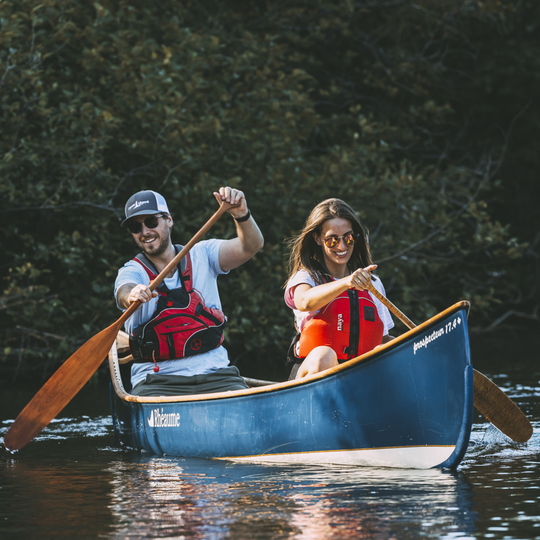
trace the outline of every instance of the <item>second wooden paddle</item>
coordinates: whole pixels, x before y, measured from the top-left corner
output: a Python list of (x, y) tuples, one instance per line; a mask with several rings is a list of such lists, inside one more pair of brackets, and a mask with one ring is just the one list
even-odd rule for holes
[[(474, 368), (473, 372), (474, 384), (474, 406), (483, 416), (503, 433), (514, 441), (523, 443), (529, 440), (533, 432), (531, 423), (515, 403), (494, 383)], [(409, 319), (393, 304), (372, 285), (369, 289), (394, 315), (410, 329), (416, 328), (415, 324)]]

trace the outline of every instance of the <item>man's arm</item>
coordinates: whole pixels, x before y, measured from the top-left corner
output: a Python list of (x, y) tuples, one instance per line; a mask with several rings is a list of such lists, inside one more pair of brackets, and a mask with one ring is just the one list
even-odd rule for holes
[(247, 261), (255, 255), (264, 246), (264, 239), (260, 230), (252, 216), (245, 220), (240, 221), (236, 221), (248, 215), (249, 210), (243, 192), (229, 187), (221, 187), (218, 193), (213, 193), (219, 202), (225, 201), (237, 206), (232, 209), (229, 212), (235, 220), (237, 237), (226, 241), (221, 244), (219, 252), (219, 263), (222, 270), (226, 272), (239, 266)]

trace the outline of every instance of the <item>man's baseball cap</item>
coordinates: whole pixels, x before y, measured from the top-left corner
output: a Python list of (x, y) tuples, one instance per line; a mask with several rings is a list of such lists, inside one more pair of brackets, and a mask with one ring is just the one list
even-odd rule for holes
[(128, 200), (125, 206), (125, 213), (126, 217), (120, 226), (125, 227), (130, 219), (136, 216), (143, 215), (148, 215), (161, 213), (165, 213), (169, 214), (168, 206), (163, 196), (158, 193), (151, 190), (143, 190), (132, 195)]

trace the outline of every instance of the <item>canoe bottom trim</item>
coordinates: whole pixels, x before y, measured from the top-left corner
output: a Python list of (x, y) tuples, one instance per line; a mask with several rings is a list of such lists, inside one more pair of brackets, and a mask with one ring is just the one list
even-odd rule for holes
[(455, 449), (454, 445), (447, 446), (415, 446), (368, 449), (342, 450), (315, 452), (307, 452), (259, 455), (236, 457), (229, 457), (213, 458), (258, 463), (282, 463), (334, 465), (404, 468), (409, 469), (427, 469), (439, 466), (451, 456)]

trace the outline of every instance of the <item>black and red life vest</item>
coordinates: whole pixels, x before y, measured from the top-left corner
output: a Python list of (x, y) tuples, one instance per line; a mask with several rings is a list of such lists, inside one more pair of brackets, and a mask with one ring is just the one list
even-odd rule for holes
[[(159, 295), (155, 311), (150, 320), (134, 329), (133, 334), (130, 338), (130, 349), (135, 362), (149, 362), (178, 359), (204, 353), (219, 347), (224, 339), (223, 328), (227, 319), (220, 309), (206, 307), (203, 296), (192, 287), (192, 267), (190, 255), (188, 252), (180, 263), (178, 269), (182, 287), (169, 291), (164, 282), (156, 289)], [(151, 261), (141, 252), (133, 259), (143, 266), (151, 281), (157, 277), (158, 273)], [(175, 245), (177, 254), (182, 246)]]
[[(324, 345), (331, 347), (336, 353), (338, 360), (348, 360), (372, 350), (376, 346), (381, 344), (384, 330), (384, 325), (378, 313), (376, 305), (368, 291), (359, 291), (355, 289), (348, 289), (342, 293), (321, 309), (313, 318), (306, 322), (299, 337), (298, 358), (305, 358), (314, 347)], [(326, 282), (330, 280), (329, 276), (323, 276)]]

